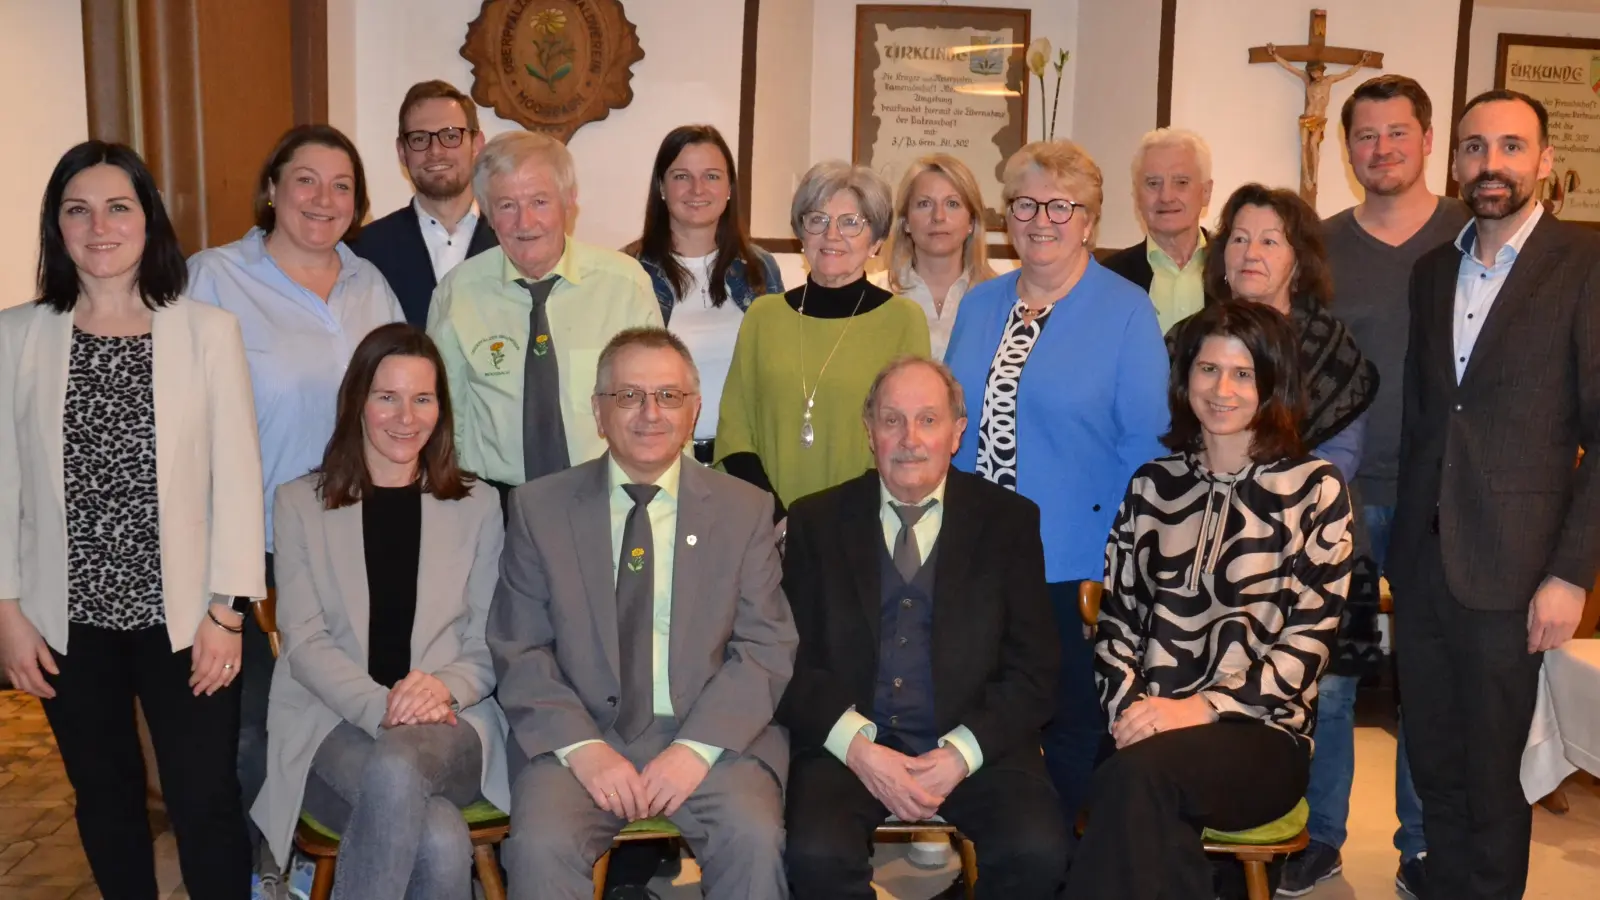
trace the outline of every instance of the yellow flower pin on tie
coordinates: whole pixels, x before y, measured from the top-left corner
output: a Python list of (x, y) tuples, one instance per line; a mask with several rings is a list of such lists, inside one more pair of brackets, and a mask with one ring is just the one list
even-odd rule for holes
[(636, 573), (643, 570), (645, 559), (645, 550), (642, 548), (632, 548), (630, 555), (630, 559), (627, 565), (629, 570)]
[(535, 356), (542, 357), (548, 354), (549, 350), (549, 334), (540, 334), (535, 339), (535, 344), (533, 350)]

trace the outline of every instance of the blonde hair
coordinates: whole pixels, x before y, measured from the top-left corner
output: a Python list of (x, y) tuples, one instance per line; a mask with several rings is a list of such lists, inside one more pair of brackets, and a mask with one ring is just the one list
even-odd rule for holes
[(1033, 142), (1025, 145), (1007, 160), (1002, 177), (1004, 206), (1008, 207), (1017, 194), (1019, 182), (1030, 173), (1038, 172), (1054, 181), (1092, 216), (1093, 223), (1087, 235), (1087, 246), (1091, 251), (1096, 246), (1103, 202), (1103, 177), (1100, 169), (1089, 154), (1080, 146), (1067, 140)]
[(891, 229), (883, 255), (886, 262), (890, 291), (898, 294), (904, 290), (903, 277), (913, 265), (916, 249), (907, 227), (908, 210), (914, 181), (923, 174), (931, 172), (941, 175), (950, 181), (972, 218), (972, 228), (964, 242), (965, 274), (970, 288), (996, 275), (987, 260), (987, 244), (983, 219), (984, 207), (980, 188), (968, 167), (958, 159), (946, 154), (934, 154), (916, 159), (907, 169), (899, 184), (894, 201), (894, 225)]

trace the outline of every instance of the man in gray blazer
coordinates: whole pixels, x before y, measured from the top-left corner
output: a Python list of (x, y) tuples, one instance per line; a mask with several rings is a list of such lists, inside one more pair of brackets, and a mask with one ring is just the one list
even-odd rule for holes
[(784, 897), (782, 784), (788, 769), (788, 739), (771, 721), (792, 672), (797, 638), (781, 583), (770, 495), (729, 476), (685, 462), (682, 454), (699, 411), (698, 372), (681, 341), (660, 328), (636, 328), (617, 334), (600, 355), (592, 410), (609, 452), (597, 459), (517, 488), (510, 496), (509, 530), (487, 635), (499, 685), (498, 697), (511, 726), (512, 827), (505, 854), (512, 898), (587, 900), (593, 895), (591, 867), (626, 823), (658, 815), (671, 819), (692, 847), (704, 873), (705, 897), (744, 900)]

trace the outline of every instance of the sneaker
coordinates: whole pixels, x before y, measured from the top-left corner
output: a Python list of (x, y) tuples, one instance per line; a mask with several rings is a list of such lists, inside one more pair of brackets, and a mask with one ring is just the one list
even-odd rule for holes
[(913, 842), (907, 856), (908, 860), (916, 867), (926, 869), (939, 869), (944, 867), (950, 858), (952, 851), (951, 843), (947, 840), (937, 840), (935, 841), (919, 841)]
[(1395, 882), (1396, 888), (1405, 894), (1418, 900), (1428, 900), (1426, 865), (1427, 852), (1423, 852), (1417, 857), (1411, 860), (1402, 860), (1397, 872)]
[(1338, 849), (1317, 841), (1311, 841), (1306, 849), (1290, 856), (1285, 864), (1281, 881), (1276, 894), (1283, 897), (1299, 897), (1310, 893), (1318, 883), (1331, 878), (1342, 871), (1342, 859)]

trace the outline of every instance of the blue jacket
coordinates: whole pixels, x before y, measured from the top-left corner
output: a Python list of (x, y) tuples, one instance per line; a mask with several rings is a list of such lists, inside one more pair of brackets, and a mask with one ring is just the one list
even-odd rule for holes
[[(1144, 463), (1167, 452), (1157, 440), (1170, 426), (1167, 401), (1168, 357), (1153, 305), (1144, 292), (1091, 259), (1081, 279), (1067, 296), (1058, 301), (1022, 371), (1017, 398), (1018, 492), (1039, 505), (1048, 582), (1103, 578), (1106, 543), (1116, 511), (1134, 471)], [(963, 297), (945, 360), (965, 390), (969, 420), (953, 465), (964, 471), (975, 471), (978, 437), (990, 367), (1017, 299), (1017, 270), (979, 284)]]
[[(769, 294), (780, 294), (785, 291), (777, 262), (770, 253), (758, 247), (751, 247), (765, 266), (765, 284), (753, 286), (748, 283), (744, 259), (734, 259), (730, 265), (725, 278), (725, 285), (728, 297), (742, 311), (746, 310), (755, 298)], [(663, 323), (670, 323), (671, 314), (677, 298), (672, 285), (661, 266), (652, 259), (640, 256), (638, 260), (651, 279), (662, 315)]]

